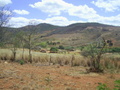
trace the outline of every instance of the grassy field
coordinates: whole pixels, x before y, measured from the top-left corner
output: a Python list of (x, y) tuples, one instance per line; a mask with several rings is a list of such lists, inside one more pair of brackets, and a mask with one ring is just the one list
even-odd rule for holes
[[(32, 52), (32, 57), (33, 63), (38, 63), (49, 62), (55, 64), (61, 64), (59, 63), (63, 64), (61, 63), (66, 64), (70, 64), (71, 60), (74, 59), (74, 63), (77, 65), (78, 63), (78, 65), (83, 62), (84, 58), (80, 55), (79, 54), (75, 55), (71, 54), (65, 54), (51, 53), (44, 53), (33, 51)], [(12, 56), (13, 58), (12, 51), (9, 49), (0, 49), (0, 58), (2, 59), (11, 60)], [(16, 60), (22, 60), (22, 50), (20, 49), (18, 49), (16, 55)], [(24, 58), (23, 58), (25, 62), (28, 62), (29, 58), (29, 54), (27, 48), (24, 53)], [(88, 61), (87, 59), (86, 61)]]
[[(78, 66), (82, 66), (89, 67), (90, 65), (90, 59), (88, 58), (86, 58), (81, 55), (77, 53), (76, 55), (75, 52), (72, 52), (68, 54), (67, 52), (67, 54), (51, 53), (43, 53), (35, 51), (32, 51), (32, 62), (34, 63), (38, 63), (42, 65), (42, 64), (47, 65), (51, 65), (49, 64), (53, 65), (56, 64), (65, 65)], [(101, 64), (102, 68), (111, 68), (120, 69), (120, 54), (118, 53), (107, 53), (103, 55), (101, 60)], [(13, 57), (12, 51), (9, 49), (0, 49), (0, 59), (2, 60), (6, 60), (10, 61)], [(27, 49), (25, 49), (23, 59), (22, 57), (22, 53), (23, 53), (22, 49), (18, 49), (16, 53), (16, 61), (23, 60), (27, 63), (29, 59), (29, 54)]]

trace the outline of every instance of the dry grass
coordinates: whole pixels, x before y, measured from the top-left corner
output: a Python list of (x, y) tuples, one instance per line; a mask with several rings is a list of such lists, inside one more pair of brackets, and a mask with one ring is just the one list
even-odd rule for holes
[[(86, 66), (86, 64), (85, 62), (84, 64), (84, 58), (82, 56), (78, 55), (74, 55), (75, 59), (73, 60), (72, 59), (73, 55), (71, 54), (67, 54), (63, 55), (65, 54), (50, 53), (44, 53), (32, 51), (32, 57), (33, 63), (50, 63), (64, 65), (71, 65), (71, 61), (72, 61), (74, 62), (72, 62), (74, 66), (78, 66), (81, 65)], [(13, 55), (12, 54), (11, 50), (7, 49), (0, 49), (0, 59), (3, 60), (11, 60)], [(18, 49), (16, 55), (16, 60), (22, 60), (22, 51), (21, 49)], [(24, 53), (24, 57), (23, 60), (26, 62), (28, 62), (29, 58), (28, 50), (26, 49)], [(87, 60), (85, 61), (86, 63)]]
[[(58, 64), (62, 66), (64, 65), (79, 66), (89, 67), (91, 63), (89, 59), (87, 58), (85, 58), (78, 54), (75, 55), (71, 54), (65, 54), (49, 53), (44, 53), (32, 51), (32, 59), (33, 63), (38, 63), (36, 64), (37, 66), (42, 65), (53, 65)], [(117, 72), (120, 71), (120, 55), (118, 54), (108, 54), (110, 53), (103, 55), (103, 57), (101, 61), (101, 68), (106, 69), (114, 69), (116, 73)], [(3, 60), (8, 60), (8, 61), (12, 60), (13, 57), (12, 52), (10, 49), (0, 49), (0, 59)], [(22, 59), (22, 50), (20, 49), (18, 49), (16, 55), (16, 61), (20, 60), (25, 60), (23, 61), (28, 62), (29, 58), (28, 50), (26, 48), (24, 54), (24, 58)]]

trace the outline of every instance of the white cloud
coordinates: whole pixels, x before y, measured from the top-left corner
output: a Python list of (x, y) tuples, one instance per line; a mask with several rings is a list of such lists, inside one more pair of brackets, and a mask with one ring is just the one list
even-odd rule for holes
[(76, 16), (80, 18), (88, 19), (100, 17), (99, 16), (97, 13), (93, 8), (90, 8), (86, 5), (82, 5), (84, 6), (81, 5), (79, 6), (75, 6), (71, 8), (68, 10), (68, 14), (71, 16)]
[(10, 0), (0, 0), (0, 7), (2, 7), (8, 4), (11, 4), (13, 2)]
[(29, 21), (29, 20), (23, 17), (12, 17), (9, 22), (8, 25), (8, 26), (13, 27), (20, 27), (28, 25)]
[(29, 6), (33, 7), (31, 8), (36, 8), (42, 11), (42, 12), (49, 13), (49, 15), (60, 15), (62, 11), (65, 11), (74, 5), (67, 3), (62, 0), (43, 0), (40, 2), (38, 2), (34, 4), (30, 4)]
[(94, 18), (88, 19), (88, 22), (97, 22), (110, 25), (120, 26), (120, 13), (119, 15), (107, 17), (101, 16), (97, 17), (99, 18)]
[(106, 10), (106, 11), (113, 12), (116, 10), (120, 10), (120, 0), (98, 0), (95, 2), (96, 1), (92, 1), (93, 4), (100, 8), (102, 8)]
[(29, 14), (29, 12), (25, 10), (13, 10), (13, 12), (14, 12), (21, 15), (25, 15)]
[(92, 8), (91, 8), (86, 5), (82, 5), (76, 6), (72, 4), (68, 3), (64, 2), (66, 1), (60, 0), (43, 0), (40, 2), (38, 2), (34, 4), (30, 4), (29, 6), (33, 7), (31, 8), (36, 8), (42, 11), (43, 12), (50, 14), (48, 16), (62, 15), (61, 14), (62, 12), (66, 13), (71, 16), (74, 16), (85, 19), (96, 18), (100, 17), (99, 16), (96, 11)]

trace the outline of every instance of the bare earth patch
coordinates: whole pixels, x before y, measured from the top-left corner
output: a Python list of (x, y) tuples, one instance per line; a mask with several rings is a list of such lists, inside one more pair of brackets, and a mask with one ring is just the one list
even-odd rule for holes
[(104, 74), (90, 73), (86, 73), (86, 68), (84, 67), (78, 67), (62, 66), (56, 65), (48, 66), (44, 66), (32, 64), (27, 64), (21, 65), (17, 63), (7, 63), (1, 62), (0, 65), (0, 90), (96, 90), (96, 86), (98, 86), (98, 83), (105, 83), (111, 88), (113, 88), (114, 84), (114, 81), (120, 79), (120, 74)]

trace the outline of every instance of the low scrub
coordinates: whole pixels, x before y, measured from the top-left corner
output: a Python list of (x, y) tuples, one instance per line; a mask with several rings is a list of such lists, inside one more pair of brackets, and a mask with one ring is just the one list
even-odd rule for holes
[(99, 84), (97, 87), (97, 90), (120, 90), (120, 80), (116, 80), (115, 82), (114, 80), (114, 88), (112, 89), (109, 88), (106, 84), (100, 83)]

